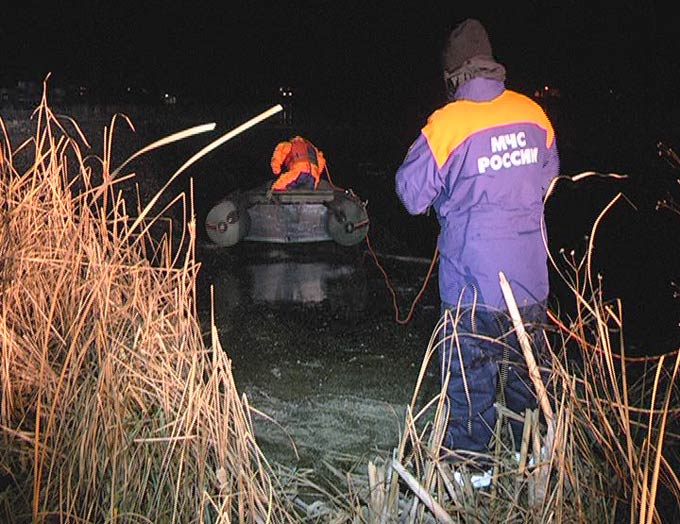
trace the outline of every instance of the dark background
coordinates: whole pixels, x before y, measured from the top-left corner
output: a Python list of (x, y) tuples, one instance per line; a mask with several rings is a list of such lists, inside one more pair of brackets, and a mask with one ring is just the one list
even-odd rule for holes
[(457, 2), (449, 1), (411, 2), (308, 0), (269, 2), (75, 1), (67, 2), (8, 2), (0, 18), (0, 78), (6, 84), (16, 79), (40, 81), (51, 71), (53, 84), (85, 83), (98, 96), (117, 97), (125, 87), (177, 93), (186, 98), (227, 102), (270, 98), (279, 85), (293, 86), (299, 99), (317, 115), (372, 119), (387, 112), (422, 119), (442, 97), (439, 57), (442, 43), (451, 26), (469, 16), (478, 17), (489, 30), (496, 58), (507, 67), (509, 86), (528, 92), (545, 84), (558, 86), (564, 94), (584, 101), (634, 97), (638, 103), (667, 108), (678, 103), (672, 99), (679, 72), (675, 23), (662, 2), (610, 1), (569, 1)]

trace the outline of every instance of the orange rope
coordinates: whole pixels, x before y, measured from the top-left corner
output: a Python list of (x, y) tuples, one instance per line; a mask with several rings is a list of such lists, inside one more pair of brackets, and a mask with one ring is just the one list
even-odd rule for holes
[(324, 165), (324, 170), (328, 179), (328, 181), (332, 189), (337, 190), (345, 190), (342, 188), (340, 188), (334, 185), (332, 181), (328, 167), (328, 166), (327, 162), (325, 166)]
[(388, 289), (392, 297), (393, 305), (395, 313), (395, 322), (402, 325), (407, 324), (412, 318), (415, 307), (425, 290), (429, 281), (438, 256), (438, 248), (436, 248), (428, 271), (422, 286), (412, 303), (409, 311), (405, 319), (399, 319), (399, 310), (397, 300), (396, 293), (385, 270), (379, 261), (376, 254), (371, 245), (368, 234), (366, 237), (366, 243), (369, 251), (378, 268), (382, 273)]
[[(383, 275), (386, 284), (392, 298), (395, 315), (395, 322), (402, 325), (407, 324), (412, 318), (415, 307), (425, 290), (429, 281), (438, 256), (438, 249), (436, 248), (428, 271), (422, 286), (412, 303), (408, 313), (405, 319), (399, 319), (399, 310), (397, 300), (396, 293), (387, 273), (379, 261), (377, 255), (371, 245), (368, 233), (366, 239), (367, 247), (377, 267)], [(334, 190), (345, 190), (334, 185), (328, 167), (327, 162), (324, 170), (330, 185)]]

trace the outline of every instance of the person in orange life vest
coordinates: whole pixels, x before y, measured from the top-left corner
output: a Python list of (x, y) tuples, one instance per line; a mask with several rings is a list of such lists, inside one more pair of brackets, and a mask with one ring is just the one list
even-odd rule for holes
[(295, 137), (288, 141), (280, 142), (275, 148), (271, 160), (271, 166), (273, 174), (278, 177), (271, 187), (271, 191), (281, 191), (299, 188), (316, 189), (325, 166), (324, 154), (309, 141), (299, 136)]

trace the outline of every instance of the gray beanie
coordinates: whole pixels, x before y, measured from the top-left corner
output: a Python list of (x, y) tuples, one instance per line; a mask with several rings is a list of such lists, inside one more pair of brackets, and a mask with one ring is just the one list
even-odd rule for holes
[(467, 19), (455, 27), (451, 32), (444, 47), (442, 56), (443, 68), (446, 72), (452, 73), (458, 69), (468, 60), (477, 56), (481, 56), (492, 57), (492, 48), (486, 31), (482, 24), (476, 19)]

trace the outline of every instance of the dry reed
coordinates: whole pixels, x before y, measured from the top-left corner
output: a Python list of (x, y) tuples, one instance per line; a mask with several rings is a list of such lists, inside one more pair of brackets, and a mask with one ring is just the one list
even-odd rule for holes
[[(110, 166), (115, 118), (104, 132), (104, 151), (100, 157), (86, 157), (81, 150), (88, 145), (74, 122), (55, 117), (44, 98), (34, 114), (35, 135), (14, 149), (3, 125), (0, 164), (0, 286), (0, 403), (0, 522), (145, 523), (292, 522), (296, 520), (275, 486), (276, 480), (254, 439), (248, 404), (236, 391), (227, 354), (222, 349), (213, 327), (211, 341), (204, 342), (196, 314), (196, 275), (199, 268), (193, 253), (195, 236), (192, 203), (182, 196), (175, 201), (190, 218), (181, 232), (172, 232), (152, 210), (153, 201), (132, 210), (122, 195), (119, 182), (132, 176)], [(153, 144), (157, 147), (213, 128), (200, 126)]]

